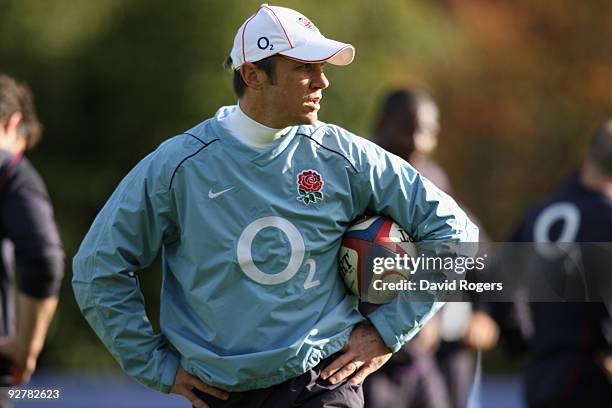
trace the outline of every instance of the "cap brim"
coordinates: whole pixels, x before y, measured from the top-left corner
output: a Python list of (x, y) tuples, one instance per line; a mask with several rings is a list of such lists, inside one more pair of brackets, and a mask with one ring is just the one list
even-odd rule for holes
[(307, 44), (281, 52), (278, 54), (303, 62), (313, 63), (322, 62), (327, 62), (334, 65), (348, 65), (353, 61), (355, 53), (355, 49), (352, 45), (325, 38), (312, 40)]

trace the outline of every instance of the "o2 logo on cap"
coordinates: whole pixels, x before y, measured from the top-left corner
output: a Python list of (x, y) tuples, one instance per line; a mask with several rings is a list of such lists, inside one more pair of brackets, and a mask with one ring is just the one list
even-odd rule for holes
[(257, 42), (257, 46), (262, 50), (266, 50), (266, 49), (270, 50), (274, 50), (274, 45), (270, 43), (269, 39), (268, 38), (264, 36), (265, 37), (260, 37)]

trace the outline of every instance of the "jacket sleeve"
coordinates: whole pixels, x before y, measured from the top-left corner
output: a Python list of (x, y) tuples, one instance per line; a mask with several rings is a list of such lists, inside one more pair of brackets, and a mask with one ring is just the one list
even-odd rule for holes
[[(427, 244), (426, 247), (433, 248), (429, 243), (439, 243), (440, 248), (458, 248), (451, 243), (464, 242), (478, 242), (478, 229), (453, 199), (419, 174), (415, 169), (402, 159), (387, 152), (372, 143), (364, 141), (358, 150), (357, 156), (359, 175), (361, 179), (358, 203), (372, 212), (390, 217), (403, 227), (417, 242)], [(423, 300), (423, 294), (419, 295), (419, 301), (410, 300), (410, 291), (401, 291), (392, 302), (381, 306), (368, 317), (390, 349), (395, 352), (416, 334), (420, 329), (444, 304), (431, 293), (431, 299)]]
[(146, 157), (125, 177), (95, 219), (73, 260), (73, 274), (72, 285), (78, 305), (89, 323), (104, 344), (126, 373), (148, 387), (167, 393), (173, 384), (180, 358), (162, 334), (155, 333), (146, 315), (142, 293), (139, 288), (136, 272), (151, 264), (164, 243), (177, 239), (168, 190), (168, 180), (170, 176), (162, 168), (168, 159), (160, 154), (161, 148)]

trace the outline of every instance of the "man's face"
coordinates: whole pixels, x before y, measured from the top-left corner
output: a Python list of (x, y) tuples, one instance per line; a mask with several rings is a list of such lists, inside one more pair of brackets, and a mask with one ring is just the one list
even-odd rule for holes
[(0, 150), (10, 151), (15, 154), (19, 154), (24, 152), (27, 146), (26, 138), (19, 132), (19, 126), (22, 120), (22, 115), (20, 112), (16, 112), (4, 119), (0, 119)]
[(417, 109), (418, 129), (414, 136), (414, 145), (416, 151), (426, 156), (431, 155), (437, 146), (438, 134), (440, 129), (439, 120), (439, 115), (437, 107), (431, 103), (421, 103)]
[(414, 150), (414, 138), (413, 140), (414, 125), (409, 116), (401, 116), (396, 119), (391, 119), (386, 121), (381, 124), (382, 130), (379, 136), (378, 142), (386, 149), (393, 153), (402, 157), (407, 161)]
[(313, 124), (317, 121), (322, 95), (322, 90), (329, 86), (329, 82), (323, 72), (324, 63), (304, 63), (280, 56), (276, 62), (275, 75), (272, 81), (268, 81), (262, 88), (262, 100), (266, 107), (268, 121), (273, 127), (278, 128), (300, 124)]
[(415, 112), (412, 111), (413, 108), (406, 106), (403, 113), (394, 118), (386, 120), (382, 125), (382, 130), (379, 136), (379, 142), (388, 150), (408, 160), (414, 152), (427, 156), (433, 152), (437, 144), (437, 136), (439, 131), (438, 112), (437, 107), (430, 103), (423, 102), (418, 105)]

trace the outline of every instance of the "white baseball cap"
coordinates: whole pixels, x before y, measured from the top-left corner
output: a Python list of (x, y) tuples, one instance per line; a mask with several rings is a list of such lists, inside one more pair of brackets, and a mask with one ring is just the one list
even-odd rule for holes
[(232, 60), (232, 68), (237, 71), (244, 62), (256, 62), (273, 55), (278, 54), (300, 61), (312, 63), (321, 62), (328, 62), (335, 65), (349, 65), (354, 59), (355, 49), (352, 45), (325, 38), (311, 21), (303, 15), (289, 8), (273, 6), (262, 4), (256, 13), (246, 20), (239, 29), (235, 37), (233, 47), (230, 55)]

